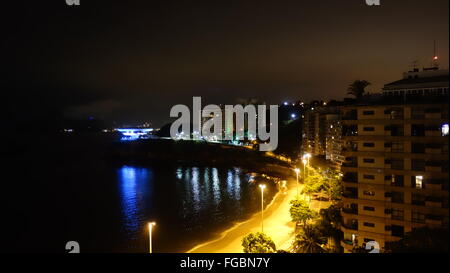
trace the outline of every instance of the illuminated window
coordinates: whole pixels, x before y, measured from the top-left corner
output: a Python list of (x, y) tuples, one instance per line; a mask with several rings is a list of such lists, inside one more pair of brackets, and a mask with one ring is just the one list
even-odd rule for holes
[(423, 187), (423, 176), (415, 176), (415, 188), (418, 189), (422, 189)]
[(446, 124), (442, 125), (442, 136), (448, 136), (449, 134), (449, 124)]

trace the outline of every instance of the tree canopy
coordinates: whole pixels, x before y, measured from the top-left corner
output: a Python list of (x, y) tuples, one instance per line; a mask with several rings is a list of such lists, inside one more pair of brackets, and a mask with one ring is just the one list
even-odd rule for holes
[(251, 233), (243, 238), (242, 243), (244, 253), (274, 253), (276, 252), (276, 248), (275, 244), (271, 238), (265, 234), (260, 232), (256, 232), (258, 233)]
[(304, 224), (305, 225), (308, 220), (313, 219), (317, 217), (317, 213), (310, 208), (306, 201), (298, 199), (297, 200), (293, 200), (289, 203), (291, 204), (290, 210), (290, 214), (293, 222), (300, 222)]

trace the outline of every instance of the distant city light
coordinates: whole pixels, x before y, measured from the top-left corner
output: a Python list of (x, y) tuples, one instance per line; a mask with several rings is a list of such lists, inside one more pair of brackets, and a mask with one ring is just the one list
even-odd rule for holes
[(284, 104), (286, 107), (289, 103), (288, 102), (284, 102)]
[(291, 117), (294, 119), (297, 117), (296, 114), (292, 114)]
[(130, 128), (126, 128), (122, 129), (117, 129), (122, 135), (122, 140), (136, 140), (140, 138), (143, 138), (153, 131), (153, 129), (151, 128), (142, 128), (144, 129), (138, 128), (134, 128), (136, 129)]

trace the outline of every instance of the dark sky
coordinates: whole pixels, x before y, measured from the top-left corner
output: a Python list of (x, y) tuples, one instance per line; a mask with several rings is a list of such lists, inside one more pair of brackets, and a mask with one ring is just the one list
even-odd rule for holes
[(79, 117), (93, 116), (121, 121), (151, 121), (157, 126), (169, 120), (170, 107), (178, 103), (191, 104), (192, 96), (201, 95), (205, 103), (236, 103), (237, 99), (255, 97), (274, 105), (286, 100), (340, 99), (345, 96), (347, 84), (357, 79), (366, 79), (374, 84), (368, 90), (376, 93), (385, 83), (399, 79), (404, 71), (410, 69), (412, 61), (419, 60), (421, 66), (428, 66), (433, 54), (433, 40), (437, 40), (441, 66), (447, 69), (449, 35), (448, 0), (382, 0), (379, 7), (367, 7), (364, 0), (254, 1), (246, 0), (210, 1), (103, 1), (81, 0), (81, 6), (67, 6), (64, 0), (46, 1), (22, 1), (14, 6), (2, 5), (0, 57), (6, 72), (2, 73), (2, 93), (9, 88), (42, 98), (48, 98), (51, 103), (63, 108), (66, 114)]

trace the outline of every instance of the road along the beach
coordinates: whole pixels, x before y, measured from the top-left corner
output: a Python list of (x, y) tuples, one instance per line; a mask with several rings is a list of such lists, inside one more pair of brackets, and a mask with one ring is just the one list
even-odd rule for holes
[[(289, 180), (287, 184), (288, 189), (284, 192), (279, 192), (264, 211), (264, 233), (271, 237), (278, 249), (283, 249), (285, 250), (289, 248), (294, 237), (295, 224), (291, 220), (289, 212), (290, 205), (289, 202), (296, 198), (297, 190), (295, 180)], [(261, 211), (246, 221), (238, 224), (222, 233), (219, 238), (207, 242), (203, 244), (199, 245), (188, 251), (188, 253), (242, 253), (243, 249), (241, 244), (243, 238), (251, 232), (261, 232)], [(299, 191), (301, 191), (301, 186), (299, 183)]]

